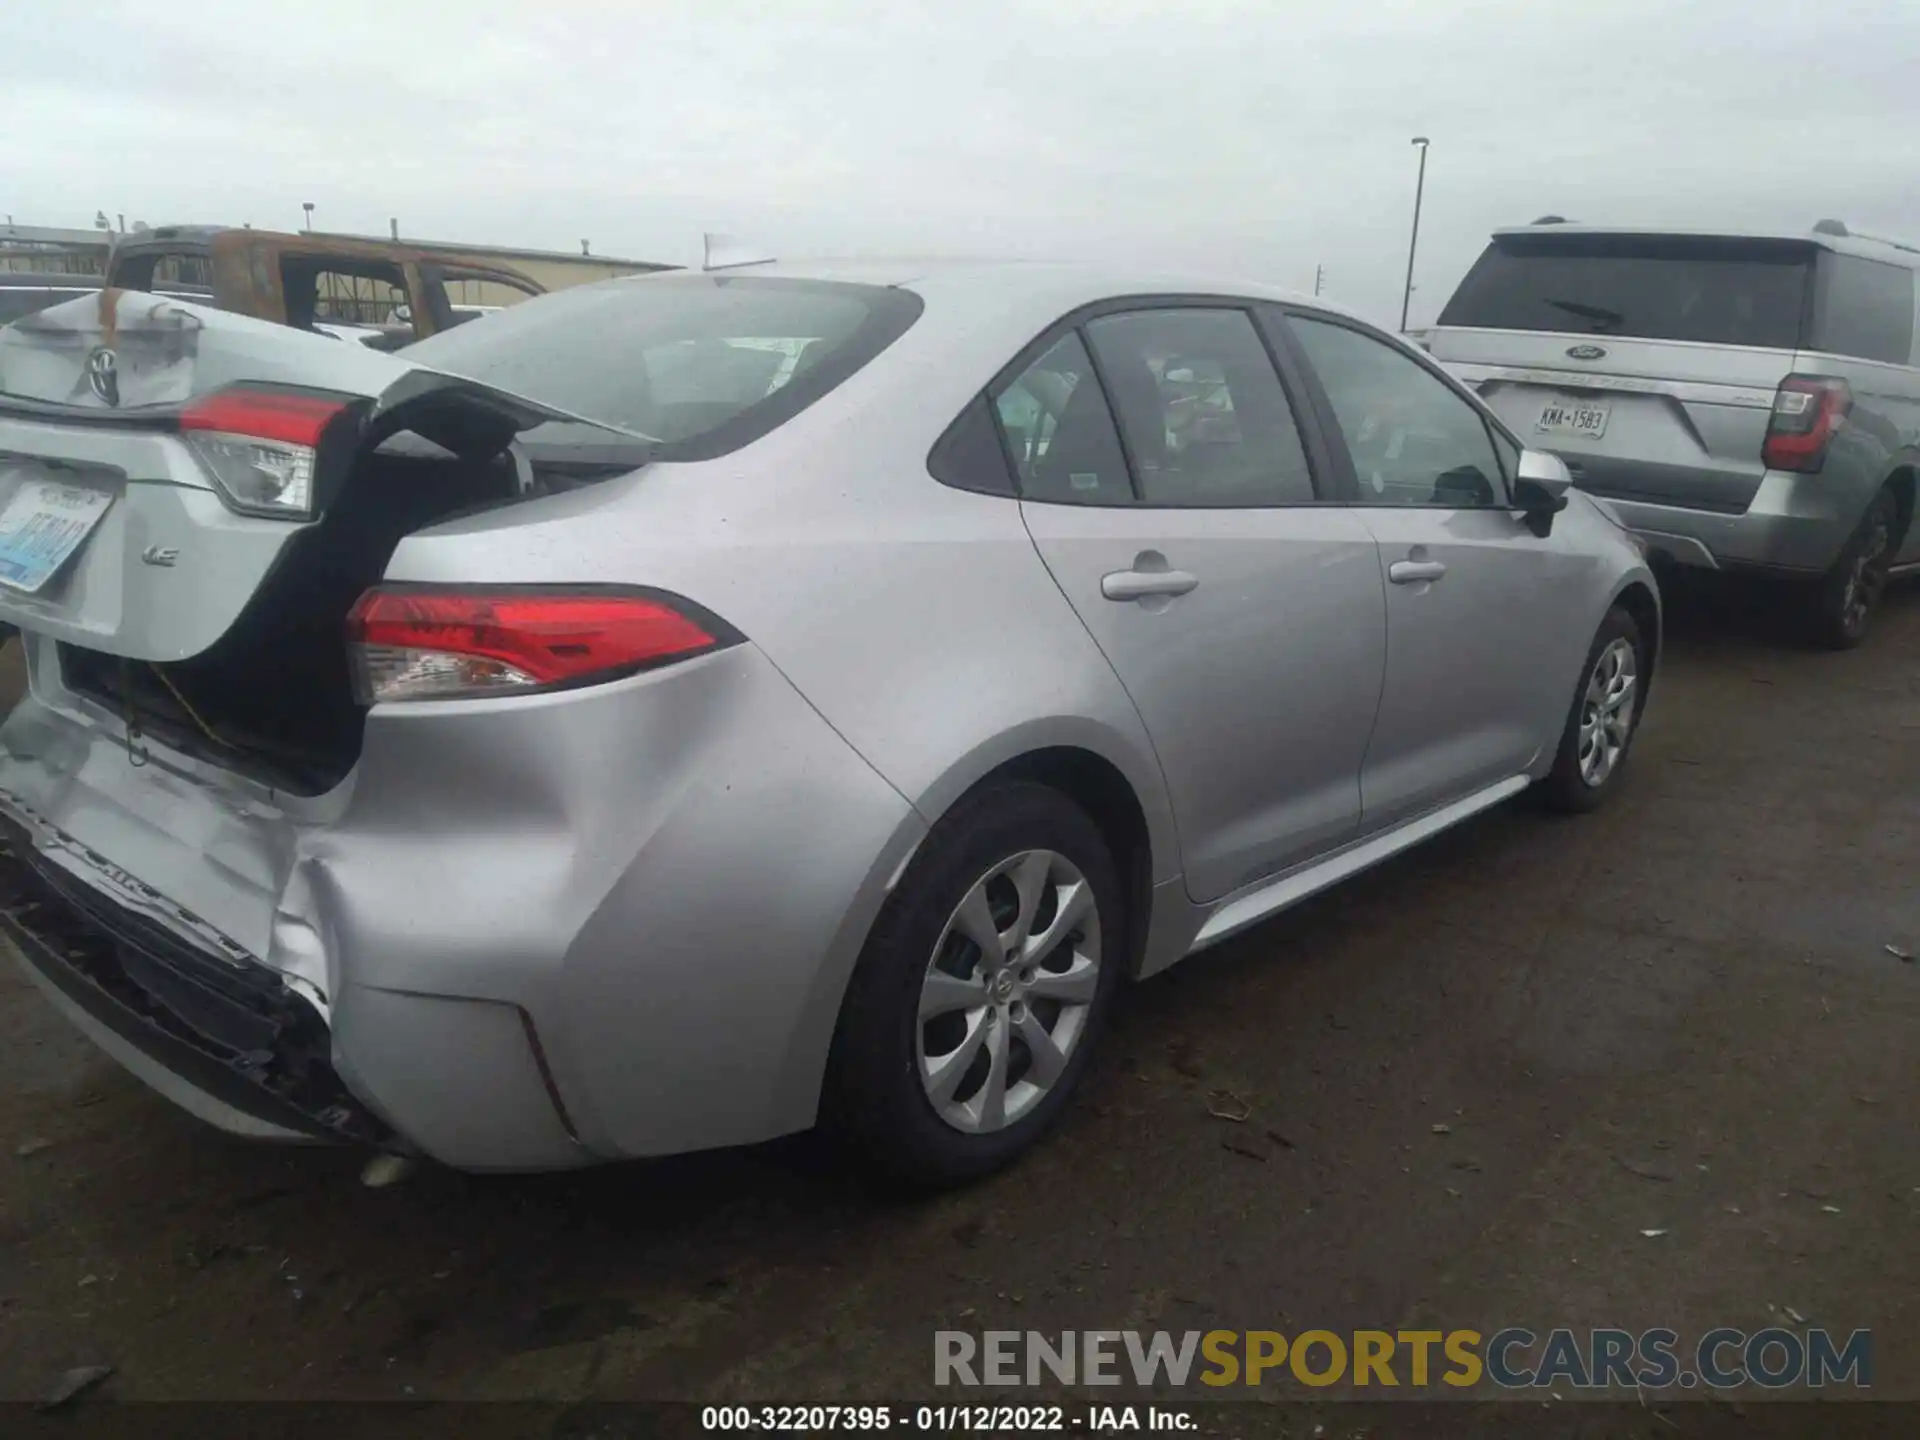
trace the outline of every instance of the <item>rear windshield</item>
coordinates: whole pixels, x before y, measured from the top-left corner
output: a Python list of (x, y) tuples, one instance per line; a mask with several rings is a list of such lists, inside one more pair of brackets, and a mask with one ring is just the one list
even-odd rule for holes
[(1596, 334), (1792, 350), (1799, 348), (1816, 247), (1807, 241), (1577, 235), (1528, 235), (1498, 237), (1461, 283), (1439, 318), (1442, 326)]
[[(920, 313), (921, 301), (909, 291), (857, 284), (764, 277), (674, 274), (580, 286), (524, 302), (409, 346), (406, 358), (660, 441), (660, 458), (698, 459), (726, 452), (763, 435), (831, 390), (897, 338)], [(536, 445), (565, 444), (568, 427), (549, 426), (527, 438)]]

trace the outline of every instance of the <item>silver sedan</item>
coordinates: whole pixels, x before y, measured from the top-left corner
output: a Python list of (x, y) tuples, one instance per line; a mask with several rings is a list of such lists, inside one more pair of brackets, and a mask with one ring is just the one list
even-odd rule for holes
[(1637, 541), (1415, 348), (1323, 303), (1237, 283), (1052, 265), (751, 266), (616, 281), (537, 299), (390, 356), (131, 291), (54, 309), (0, 333), (0, 618), (24, 632), (33, 690), (0, 731), (1, 920), (47, 996), (130, 1070), (212, 1123), (261, 1138), (346, 1140), (474, 1169), (540, 1169), (756, 1141), (822, 1124), (871, 1167), (916, 1186), (962, 1181), (1005, 1163), (1056, 1121), (1086, 1070), (1115, 992), (1524, 790), (1564, 809), (1591, 810), (1619, 786), (1661, 645), (1660, 598)]

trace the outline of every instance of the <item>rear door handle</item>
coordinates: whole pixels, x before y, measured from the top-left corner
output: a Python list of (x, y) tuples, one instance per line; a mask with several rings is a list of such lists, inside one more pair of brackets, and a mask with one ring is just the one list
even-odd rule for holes
[(1101, 578), (1101, 594), (1110, 601), (1123, 602), (1158, 596), (1175, 597), (1184, 595), (1195, 589), (1200, 581), (1193, 573), (1176, 570), (1146, 571), (1128, 570), (1108, 573)]
[(1447, 568), (1444, 563), (1432, 560), (1403, 560), (1391, 563), (1388, 569), (1388, 578), (1394, 584), (1410, 584), (1422, 581), (1436, 581), (1444, 576)]

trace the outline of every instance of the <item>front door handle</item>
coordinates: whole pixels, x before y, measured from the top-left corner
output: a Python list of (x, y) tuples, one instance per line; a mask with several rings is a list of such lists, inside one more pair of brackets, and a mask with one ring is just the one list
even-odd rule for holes
[(1425, 581), (1437, 581), (1445, 575), (1447, 567), (1444, 563), (1433, 560), (1403, 560), (1391, 563), (1388, 569), (1388, 578), (1394, 584), (1409, 584)]
[(1154, 571), (1128, 570), (1108, 573), (1101, 578), (1101, 594), (1108, 600), (1119, 602), (1133, 601), (1153, 597), (1175, 597), (1184, 595), (1195, 589), (1200, 581), (1193, 573), (1176, 570), (1162, 570)]

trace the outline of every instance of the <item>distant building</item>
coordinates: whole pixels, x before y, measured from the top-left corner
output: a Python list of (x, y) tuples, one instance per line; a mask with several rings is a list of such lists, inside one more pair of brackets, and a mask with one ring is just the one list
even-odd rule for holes
[(15, 273), (101, 275), (114, 237), (111, 232), (101, 229), (80, 229), (13, 224), (10, 220), (0, 225), (0, 271)]
[[(0, 223), (0, 271), (101, 276), (117, 233), (107, 229), (83, 229), (24, 225)], [(441, 250), (478, 260), (491, 260), (518, 271), (548, 290), (673, 267), (659, 263), (588, 254), (402, 238), (398, 242), (419, 250)], [(454, 279), (447, 284), (449, 299), (457, 305), (490, 306), (510, 304), (525, 297), (521, 292), (479, 281)], [(381, 243), (396, 240), (392, 235), (356, 235), (341, 233), (334, 237)], [(151, 228), (138, 223), (127, 234), (135, 237)]]

